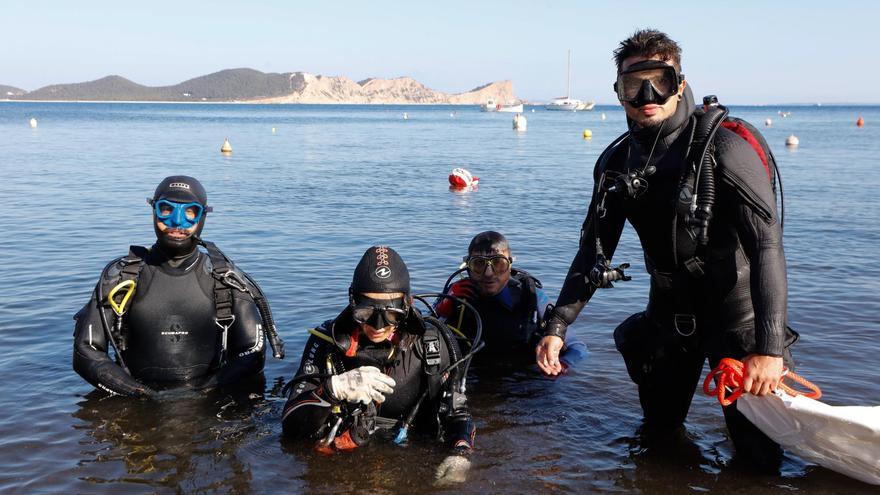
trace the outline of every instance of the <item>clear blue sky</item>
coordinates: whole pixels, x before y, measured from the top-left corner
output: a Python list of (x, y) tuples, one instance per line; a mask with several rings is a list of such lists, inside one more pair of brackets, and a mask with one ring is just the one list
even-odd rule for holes
[(572, 96), (607, 103), (616, 101), (610, 87), (615, 73), (610, 54), (619, 41), (639, 27), (654, 27), (666, 32), (683, 46), (683, 71), (697, 94), (717, 93), (726, 103), (849, 102), (880, 103), (877, 20), (880, 16), (880, 1), (741, 1), (709, 6), (697, 1), (601, 2), (575, 1), (343, 1), (309, 2), (289, 0), (244, 2), (218, 1), (10, 1), (0, 7), (0, 83), (31, 90), (53, 83), (84, 82), (114, 73), (149, 86), (168, 85), (227, 68), (248, 67), (267, 72), (306, 72), (352, 78), (412, 76), (435, 90), (461, 92), (494, 80), (511, 79), (519, 97), (541, 101), (565, 92), (566, 49), (572, 48)]

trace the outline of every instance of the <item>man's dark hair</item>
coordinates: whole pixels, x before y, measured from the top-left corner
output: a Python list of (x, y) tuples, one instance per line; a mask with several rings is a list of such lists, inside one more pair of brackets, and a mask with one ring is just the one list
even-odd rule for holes
[(614, 50), (614, 59), (619, 73), (624, 60), (632, 56), (643, 56), (648, 58), (658, 56), (665, 62), (670, 62), (679, 72), (681, 68), (681, 47), (664, 33), (655, 29), (641, 29), (619, 44), (618, 48)]
[(472, 240), (468, 248), (468, 254), (470, 255), (477, 252), (509, 251), (509, 245), (507, 239), (500, 233), (493, 231), (486, 231), (476, 235)]

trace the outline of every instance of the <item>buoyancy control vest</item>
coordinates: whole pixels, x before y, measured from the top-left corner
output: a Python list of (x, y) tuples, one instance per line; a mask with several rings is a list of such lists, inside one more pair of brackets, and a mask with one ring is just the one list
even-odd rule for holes
[[(221, 365), (223, 356), (222, 336), (215, 325), (208, 261), (203, 255), (193, 261), (192, 270), (178, 273), (159, 267), (141, 272), (138, 281), (140, 287), (131, 303), (131, 308), (123, 319), (122, 330), (125, 336), (126, 349), (122, 351), (131, 374), (141, 380), (156, 381), (180, 381), (193, 379), (212, 373)], [(194, 275), (192, 271), (203, 271), (205, 276)]]
[[(486, 344), (483, 354), (505, 352), (516, 347), (527, 347), (536, 343), (540, 333), (540, 319), (538, 312), (537, 290), (543, 287), (541, 282), (525, 270), (512, 268), (507, 290), (511, 291), (511, 307), (506, 305), (496, 297), (478, 298), (470, 302), (480, 316), (483, 330), (482, 339)], [(455, 304), (451, 315), (447, 319), (447, 323), (470, 339), (474, 338), (475, 325), (472, 317), (461, 304)], [(449, 286), (443, 292), (448, 292)]]
[[(212, 313), (185, 316), (187, 321), (196, 317), (200, 323), (198, 327), (209, 324), (218, 335), (219, 358), (211, 367), (221, 366), (225, 362), (226, 342), (229, 329), (235, 321), (233, 291), (240, 291), (249, 294), (258, 308), (274, 356), (279, 359), (284, 358), (284, 344), (277, 332), (269, 305), (258, 284), (246, 273), (238, 270), (225, 254), (212, 242), (199, 239), (199, 243), (205, 247), (208, 259), (198, 261), (214, 280), (211, 299), (214, 309)], [(112, 344), (116, 349), (117, 360), (124, 369), (129, 370), (122, 357), (129, 346), (129, 318), (124, 317), (128, 312), (128, 301), (136, 290), (149, 249), (141, 246), (131, 246), (128, 255), (114, 260), (104, 268), (98, 287), (97, 296), (102, 307), (112, 310), (116, 315), (115, 325), (111, 326), (103, 319), (104, 311), (100, 311), (103, 324)], [(169, 332), (177, 332), (172, 327), (180, 327), (183, 321), (169, 321)], [(159, 307), (174, 307), (180, 304), (180, 300), (172, 300)], [(122, 298), (120, 288), (129, 291)], [(167, 297), (157, 293), (156, 298)], [(207, 338), (204, 342), (214, 341)], [(138, 311), (132, 305), (132, 311)]]
[[(726, 107), (716, 105), (705, 112), (699, 110), (694, 113), (689, 122), (691, 138), (683, 165), (676, 204), (676, 224), (673, 234), (678, 264), (696, 278), (702, 277), (702, 260), (694, 259), (698, 249), (708, 244), (708, 230), (714, 204), (717, 161), (715, 155), (714, 135), (721, 126), (730, 130), (747, 142), (758, 156), (765, 168), (775, 195), (779, 183), (779, 196), (782, 203), (782, 185), (775, 158), (766, 141), (756, 128), (743, 119), (729, 116)], [(599, 157), (597, 168), (601, 171), (598, 188), (598, 194), (606, 194), (612, 188), (619, 190), (638, 188), (644, 171), (614, 171), (609, 168), (612, 158), (624, 150), (622, 146), (631, 133), (625, 132), (610, 144)], [(765, 211), (767, 205), (761, 204), (746, 192), (739, 190), (744, 200), (765, 217), (771, 214)], [(599, 201), (596, 214), (601, 219), (604, 215), (604, 201)], [(604, 257), (599, 239), (596, 239), (599, 255)], [(784, 216), (784, 203), (782, 210)]]
[[(715, 104), (705, 111), (697, 110), (691, 116), (684, 132), (690, 135), (674, 204), (674, 224), (671, 233), (675, 254), (675, 270), (667, 273), (652, 270), (652, 281), (662, 289), (669, 290), (675, 298), (676, 311), (673, 317), (673, 323), (677, 331), (684, 336), (692, 335), (696, 329), (695, 312), (690, 294), (696, 281), (705, 275), (704, 265), (708, 259), (709, 229), (712, 220), (718, 170), (715, 145), (716, 132), (722, 127), (729, 130), (747, 142), (757, 155), (765, 169), (776, 200), (778, 186), (780, 203), (783, 197), (782, 184), (775, 158), (766, 141), (756, 128), (744, 120), (729, 116), (727, 107)], [(606, 196), (610, 191), (633, 195), (642, 187), (646, 170), (618, 171), (610, 169), (610, 163), (618, 162), (619, 154), (623, 152), (630, 133), (626, 131), (602, 152), (597, 163), (599, 174), (597, 193)], [(613, 269), (605, 257), (598, 234), (595, 239), (597, 258), (589, 280), (599, 288), (611, 288), (613, 281), (630, 279), (622, 272), (629, 264)], [(772, 214), (768, 209), (777, 206), (767, 204), (746, 188), (735, 185), (735, 189), (744, 202), (764, 220), (769, 220)], [(605, 215), (605, 200), (597, 202), (596, 215), (600, 221)], [(727, 180), (737, 182), (735, 175), (726, 173)], [(781, 209), (784, 216), (784, 203)]]

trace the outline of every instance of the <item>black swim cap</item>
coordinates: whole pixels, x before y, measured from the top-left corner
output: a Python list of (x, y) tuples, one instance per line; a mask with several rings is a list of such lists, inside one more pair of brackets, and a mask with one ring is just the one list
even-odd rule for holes
[(187, 176), (179, 175), (167, 177), (157, 186), (153, 196), (153, 200), (165, 199), (171, 201), (183, 203), (192, 202), (197, 202), (203, 206), (207, 206), (207, 194), (205, 189), (197, 179)]
[(406, 265), (398, 253), (389, 247), (385, 246), (373, 246), (366, 251), (355, 269), (350, 289), (352, 293), (366, 293), (370, 292), (385, 293), (403, 292), (408, 297), (410, 294), (410, 276)]

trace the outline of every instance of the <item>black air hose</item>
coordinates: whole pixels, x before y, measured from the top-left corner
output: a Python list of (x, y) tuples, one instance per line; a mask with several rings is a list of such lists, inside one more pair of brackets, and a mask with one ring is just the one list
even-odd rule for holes
[(720, 125), (727, 116), (729, 112), (727, 108), (721, 105), (709, 107), (705, 116), (697, 121), (694, 140), (698, 147), (700, 160), (696, 162), (698, 167), (696, 171), (695, 189), (691, 209), (690, 225), (697, 227), (697, 239), (699, 244), (705, 246), (708, 242), (708, 230), (715, 199), (715, 182), (713, 160), (712, 154), (709, 153), (709, 148)]

